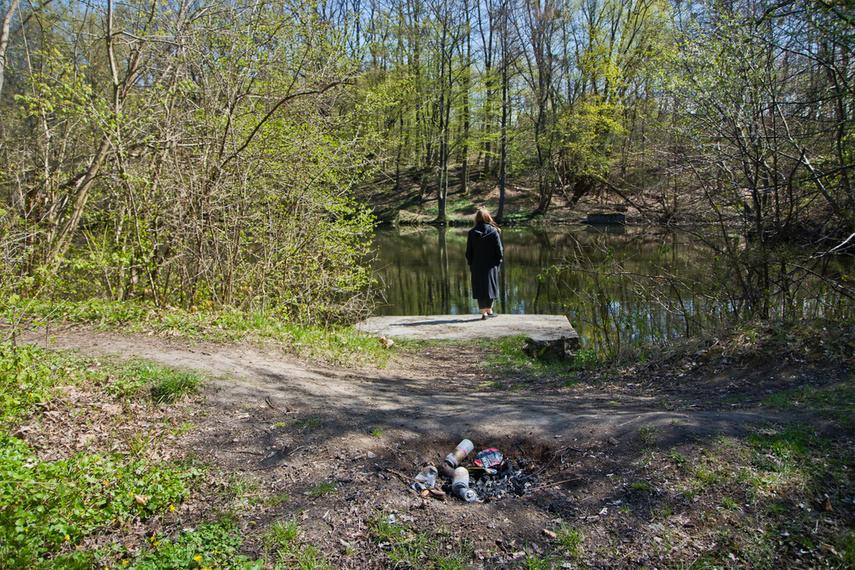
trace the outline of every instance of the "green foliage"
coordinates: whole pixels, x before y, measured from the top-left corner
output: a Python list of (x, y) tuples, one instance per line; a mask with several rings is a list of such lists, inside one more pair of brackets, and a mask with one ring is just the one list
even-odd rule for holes
[(535, 554), (531, 552), (526, 552), (526, 555), (522, 562), (522, 566), (521, 567), (527, 570), (554, 570), (557, 566), (557, 561), (550, 557), (546, 557)]
[(855, 388), (850, 381), (845, 381), (835, 385), (822, 387), (803, 386), (770, 395), (766, 400), (766, 404), (774, 407), (785, 408), (793, 408), (806, 407), (827, 410), (838, 410), (845, 413), (851, 413), (851, 404), (855, 399)]
[[(847, 443), (836, 437), (819, 436), (808, 424), (763, 424), (754, 427), (750, 436), (743, 439), (718, 439), (713, 445), (700, 449), (696, 456), (685, 459), (685, 496), (716, 500), (723, 510), (738, 512), (738, 520), (754, 520), (748, 530), (730, 516), (720, 532), (728, 547), (720, 552), (709, 553), (706, 559), (710, 565), (721, 564), (730, 552), (753, 567), (768, 567), (770, 553), (780, 553), (793, 549), (812, 553), (820, 567), (846, 567), (847, 554), (844, 546), (850, 534), (845, 525), (816, 523), (830, 517), (837, 504), (848, 502), (845, 489), (851, 488), (853, 455)], [(820, 544), (834, 545), (834, 548), (820, 547)]]
[(291, 563), (295, 562), (301, 570), (329, 570), (333, 567), (315, 545), (303, 545), (299, 549), (289, 550), (284, 550), (280, 552), (280, 557), (290, 564), (286, 568), (290, 567)]
[(687, 461), (686, 457), (680, 453), (673, 450), (668, 453), (669, 458), (678, 466), (682, 467), (686, 465)]
[(268, 549), (277, 553), (277, 558), (288, 564), (286, 568), (292, 568), (295, 562), (300, 569), (307, 570), (327, 570), (331, 568), (330, 564), (319, 550), (313, 545), (308, 545), (301, 542), (301, 530), (299, 524), (294, 518), (283, 521), (276, 521), (265, 534), (265, 542)]
[(114, 329), (120, 325), (123, 332), (131, 332), (172, 336), (187, 336), (217, 341), (232, 341), (250, 339), (270, 339), (283, 343), (285, 347), (305, 357), (317, 358), (340, 364), (353, 364), (366, 360), (382, 365), (388, 360), (389, 354), (374, 337), (360, 333), (349, 327), (332, 326), (324, 327), (288, 322), (280, 313), (259, 311), (243, 311), (226, 307), (215, 310), (185, 310), (178, 308), (158, 308), (149, 302), (135, 301), (109, 301), (94, 299), (57, 302), (25, 298), (14, 295), (0, 300), (0, 315), (12, 324), (24, 318), (34, 326), (52, 327), (56, 322), (72, 321), (109, 329)]
[(309, 432), (317, 429), (327, 424), (325, 419), (318, 417), (307, 417), (298, 419), (294, 423), (294, 427), (298, 429), (301, 432)]
[(79, 545), (89, 534), (114, 524), (121, 524), (137, 517), (143, 518), (166, 513), (186, 496), (189, 486), (199, 475), (198, 469), (181, 465), (151, 465), (143, 461), (131, 460), (117, 456), (103, 457), (95, 455), (77, 454), (61, 461), (41, 462), (26, 443), (4, 435), (0, 440), (0, 505), (4, 505), (0, 510), (0, 560), (4, 560), (7, 568), (41, 567), (49, 560), (63, 560), (69, 546)]
[[(181, 462), (155, 463), (145, 459), (142, 451), (151, 443), (152, 433), (136, 433), (130, 444), (132, 454), (126, 456), (77, 453), (58, 460), (42, 460), (28, 444), (17, 438), (0, 434), (0, 565), (11, 570), (29, 568), (82, 568), (103, 567), (102, 560), (120, 561), (123, 568), (250, 568), (259, 566), (238, 554), (242, 539), (231, 523), (203, 525), (171, 539), (153, 536), (147, 545), (148, 551), (128, 553), (120, 542), (92, 550), (91, 545), (99, 535), (118, 531), (134, 521), (175, 517), (177, 509), (193, 488), (203, 482), (204, 469), (194, 464)], [(151, 385), (170, 385), (171, 370), (139, 361), (115, 365), (92, 362), (57, 351), (48, 351), (29, 346), (15, 347), (4, 345), (0, 351), (0, 399), (4, 404), (3, 422), (13, 422), (20, 414), (33, 412), (34, 404), (53, 401), (56, 386), (80, 383), (88, 376), (123, 396), (133, 397)], [(189, 382), (179, 373), (179, 389), (168, 388), (163, 391), (165, 403), (186, 388)]]
[[(258, 564), (238, 554), (242, 539), (231, 523), (203, 525), (171, 539), (153, 536), (147, 545), (148, 551), (128, 553), (120, 543), (94, 549), (89, 546), (98, 534), (114, 532), (135, 521), (176, 516), (175, 512), (192, 488), (203, 481), (203, 468), (189, 463), (154, 463), (141, 458), (153, 435), (147, 432), (136, 434), (130, 444), (132, 453), (128, 456), (79, 453), (54, 461), (42, 460), (26, 442), (6, 435), (0, 436), (0, 559), (4, 568), (89, 568), (100, 565), (102, 560), (120, 560), (123, 568), (259, 568)], [(173, 371), (141, 361), (102, 365), (57, 352), (26, 346), (17, 348), (3, 345), (0, 357), (0, 400), (6, 404), (3, 420), (9, 423), (22, 413), (32, 413), (33, 404), (52, 401), (57, 384), (79, 383), (89, 375), (123, 397), (134, 397), (153, 384), (164, 388), (162, 401), (167, 402), (197, 381), (179, 374), (172, 380)], [(26, 387), (27, 398), (18, 398), (22, 386)]]
[(266, 543), (269, 548), (278, 549), (292, 550), (299, 539), (300, 533), (299, 523), (294, 519), (287, 520), (277, 520), (271, 527), (266, 534)]
[(807, 426), (799, 424), (788, 424), (781, 428), (761, 429), (750, 435), (749, 441), (757, 450), (759, 456), (775, 460), (776, 465), (780, 461), (787, 463), (804, 461), (807, 457), (815, 453), (821, 453), (827, 445), (827, 441)]
[[(365, 157), (381, 144), (358, 120), (367, 104), (347, 112), (330, 112), (333, 101), (358, 65), (345, 55), (343, 38), (308, 7), (299, 3), (245, 5), (240, 2), (192, 16), (154, 4), (148, 9), (117, 10), (108, 20), (78, 7), (39, 6), (41, 33), (27, 42), (27, 57), (16, 64), (12, 96), (3, 98), (3, 116), (11, 121), (4, 135), (3, 173), (27, 169), (27, 177), (0, 179), (0, 194), (9, 199), (0, 227), (5, 281), (17, 291), (71, 299), (150, 300), (160, 307), (234, 307), (250, 311), (276, 312), (286, 319), (313, 324), (350, 321), (366, 310), (367, 269), (363, 265), (373, 222), (368, 207), (351, 199), (351, 188), (372, 170)], [(166, 28), (179, 31), (173, 39), (189, 48), (183, 53), (147, 50)], [(80, 37), (114, 37), (108, 29), (129, 39), (121, 45), (81, 42)], [(28, 199), (12, 201), (13, 192)], [(143, 11), (151, 21), (137, 19)], [(32, 169), (33, 160), (46, 166)]]
[(149, 551), (130, 560), (128, 564), (120, 567), (136, 570), (181, 570), (189, 568), (233, 568), (237, 569), (264, 568), (260, 562), (254, 562), (248, 557), (238, 552), (243, 542), (240, 530), (231, 522), (206, 523), (192, 529), (185, 529), (175, 538), (169, 539), (158, 536), (151, 537), (149, 541)]
[[(229, 491), (236, 500), (243, 500), (246, 496), (251, 494), (258, 489), (259, 485), (258, 481), (250, 475), (236, 474), (230, 480), (229, 487)], [(254, 501), (250, 498), (249, 502), (251, 505)]]
[(192, 373), (177, 371), (169, 367), (145, 360), (132, 360), (119, 365), (114, 380), (107, 388), (107, 392), (122, 398), (134, 398), (146, 393), (155, 404), (167, 404), (175, 401), (182, 396), (196, 392), (201, 382), (198, 376)]
[(30, 319), (33, 325), (42, 326), (55, 321), (65, 321), (92, 324), (98, 326), (115, 326), (143, 322), (151, 313), (153, 308), (145, 303), (133, 302), (119, 302), (93, 298), (74, 301), (33, 298), (24, 298), (18, 295), (12, 295), (4, 299), (0, 299), (0, 312), (8, 321), (13, 322), (20, 318)]
[(46, 358), (44, 350), (30, 346), (15, 347), (10, 345), (0, 345), (0, 415), (0, 419), (8, 419), (27, 412), (34, 404), (48, 401), (51, 396), (51, 390), (62, 377), (64, 370), (59, 369), (60, 362), (52, 362)]
[(143, 395), (158, 404), (169, 404), (185, 394), (195, 393), (201, 381), (196, 375), (179, 371), (144, 360), (134, 360), (88, 371), (86, 361), (57, 352), (50, 352), (31, 345), (16, 347), (0, 344), (0, 418), (7, 419), (29, 412), (34, 404), (49, 402), (54, 396), (54, 388), (59, 384), (75, 384), (90, 375), (109, 378), (107, 393), (123, 398), (137, 398)]
[(579, 371), (587, 369), (597, 364), (601, 361), (596, 349), (581, 349), (575, 353), (573, 361), (569, 364), (572, 370)]
[(581, 549), (584, 537), (582, 532), (568, 525), (562, 525), (556, 532), (558, 545), (563, 549), (566, 556), (573, 560), (578, 559), (581, 555)]
[(560, 362), (547, 362), (532, 358), (523, 351), (527, 340), (525, 335), (512, 337), (504, 337), (494, 340), (486, 340), (478, 341), (485, 345), (499, 349), (500, 353), (498, 356), (489, 356), (493, 364), (526, 374), (531, 380), (537, 380), (547, 377), (559, 377), (567, 373), (567, 364)]
[(567, 182), (578, 180), (586, 177), (598, 179), (607, 177), (610, 165), (614, 157), (614, 146), (625, 132), (621, 119), (622, 111), (620, 107), (613, 103), (606, 102), (597, 97), (590, 97), (576, 103), (566, 114), (560, 117), (559, 129), (561, 134), (561, 166), (568, 177)]
[(655, 444), (657, 436), (657, 429), (646, 426), (643, 426), (638, 429), (639, 436), (644, 444), (647, 446), (651, 446)]

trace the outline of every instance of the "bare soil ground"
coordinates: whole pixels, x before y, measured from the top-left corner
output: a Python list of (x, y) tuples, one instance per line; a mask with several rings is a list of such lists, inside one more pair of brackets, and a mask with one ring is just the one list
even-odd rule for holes
[[(171, 533), (228, 510), (237, 514), (250, 556), (263, 556), (263, 531), (274, 521), (298, 517), (305, 541), (318, 547), (337, 569), (391, 567), (388, 546), (372, 536), (372, 525), (381, 519), (404, 523), (427, 533), (449, 549), (462, 545), (473, 553), (469, 568), (523, 567), (531, 557), (557, 552), (554, 531), (563, 524), (579, 529), (583, 546), (562, 567), (682, 567), (722, 547), (720, 529), (744, 526), (754, 517), (748, 504), (722, 510), (717, 498), (679, 488), (681, 465), (667, 458), (703, 461), (703, 449), (769, 425), (798, 421), (851, 443), (853, 422), (834, 423), (809, 410), (769, 408), (763, 403), (770, 394), (795, 387), (852, 383), (852, 369), (789, 358), (741, 361), (738, 357), (703, 352), (672, 362), (614, 372), (583, 371), (569, 383), (567, 375), (537, 379), (491, 364), (485, 351), (474, 344), (444, 343), (411, 350), (395, 345), (388, 366), (346, 369), (301, 360), (271, 346), (193, 342), (184, 339), (99, 333), (84, 329), (30, 334), (26, 341), (88, 354), (149, 359), (202, 374), (209, 379), (203, 394), (172, 406), (123, 406), (99, 391), (72, 390), (23, 434), (48, 458), (82, 450), (126, 451), (145, 436), (145, 452), (157, 461), (197, 458), (212, 466), (207, 489), (201, 489), (173, 515), (140, 522), (121, 538), (130, 552), (143, 547), (153, 532)], [(534, 482), (525, 494), (477, 503), (423, 496), (408, 486), (425, 463), (439, 464), (463, 437), (472, 440), (476, 451), (495, 446), (524, 469)], [(855, 505), (838, 500), (826, 511), (809, 502), (825, 524), (854, 528)], [(231, 497), (221, 490), (245, 482), (244, 496)], [(780, 560), (800, 560), (783, 549)], [(734, 568), (747, 565), (733, 557)]]

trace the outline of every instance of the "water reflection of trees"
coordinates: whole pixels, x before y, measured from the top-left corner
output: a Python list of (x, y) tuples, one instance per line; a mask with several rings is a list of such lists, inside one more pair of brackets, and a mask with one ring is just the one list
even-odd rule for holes
[[(613, 353), (639, 344), (693, 336), (721, 325), (753, 319), (847, 318), (853, 315), (852, 303), (845, 303), (845, 295), (832, 294), (837, 286), (834, 282), (835, 271), (829, 265), (817, 270), (805, 269), (805, 257), (795, 250), (788, 251), (786, 255), (757, 260), (757, 249), (700, 234), (674, 231), (630, 236), (621, 244), (603, 237), (581, 241), (558, 273), (571, 279), (566, 285), (572, 293), (566, 309), (572, 321), (586, 331), (587, 347), (599, 351)], [(733, 257), (720, 255), (722, 248), (740, 248), (744, 253), (745, 265), (733, 264)]]
[[(508, 228), (502, 233), (506, 259), (500, 277), (500, 297), (497, 309), (503, 313), (566, 314), (582, 336), (587, 349), (614, 352), (635, 344), (692, 335), (727, 321), (742, 307), (737, 281), (714, 253), (722, 244), (699, 234), (632, 228), (602, 232), (593, 227), (578, 226), (559, 229)], [(375, 314), (429, 315), (477, 313), (477, 305), (471, 297), (468, 268), (464, 257), (467, 228), (422, 228), (416, 231), (378, 230), (375, 240), (376, 259), (374, 271), (384, 291)], [(821, 285), (826, 276), (808, 287), (805, 279), (779, 310), (820, 316), (852, 310), (834, 296), (824, 295)], [(777, 266), (783, 273), (776, 279), (795, 278), (791, 266)]]

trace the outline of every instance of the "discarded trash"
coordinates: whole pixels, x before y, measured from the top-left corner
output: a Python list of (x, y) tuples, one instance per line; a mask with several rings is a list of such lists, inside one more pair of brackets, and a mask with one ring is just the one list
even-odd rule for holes
[(460, 465), (474, 449), (471, 440), (464, 439), (458, 445), (438, 466), (428, 465), (412, 480), (410, 486), (424, 498), (431, 497), (442, 500), (451, 495), (458, 497), (464, 501), (481, 503), (500, 499), (508, 495), (523, 496), (536, 485), (537, 481), (530, 468), (531, 462), (523, 458), (513, 461), (504, 457), (501, 451), (496, 448), (482, 449), (467, 466)]
[(438, 472), (437, 468), (432, 465), (429, 465), (422, 470), (415, 478), (414, 482), (411, 484), (411, 488), (418, 491), (435, 488)]
[(457, 467), (454, 472), (454, 476), (452, 484), (452, 492), (466, 502), (478, 502), (478, 496), (475, 491), (469, 488), (469, 471), (464, 467)]
[[(507, 495), (523, 496), (536, 482), (536, 478), (525, 473), (523, 466), (517, 467), (511, 460), (505, 460), (499, 467), (496, 474), (491, 474), (478, 477), (470, 483), (470, 487), (485, 501), (500, 499)], [(478, 472), (473, 470), (473, 474)]]
[(473, 443), (467, 439), (463, 439), (458, 445), (453, 452), (449, 453), (445, 458), (445, 462), (453, 468), (457, 468), (460, 464), (473, 449), (474, 447)]
[(500, 465), (503, 460), (503, 455), (497, 448), (489, 448), (479, 452), (473, 462), (475, 466), (484, 468), (489, 473), (494, 474), (497, 472), (491, 468), (493, 468)]
[(494, 468), (488, 468), (476, 466), (472, 465), (472, 466), (467, 467), (471, 475), (479, 476), (488, 475), (495, 475), (498, 471)]

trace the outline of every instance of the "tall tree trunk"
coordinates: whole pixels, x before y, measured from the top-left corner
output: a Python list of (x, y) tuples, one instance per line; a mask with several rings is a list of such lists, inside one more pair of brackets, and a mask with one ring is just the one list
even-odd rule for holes
[(501, 223), (503, 219), (503, 214), (506, 192), (507, 141), (507, 134), (509, 103), (508, 47), (508, 16), (506, 8), (502, 8), (501, 64), (501, 98), (500, 151), (499, 178), (499, 201), (496, 216), (496, 222)]
[(2, 96), (2, 92), (4, 80), (4, 76), (6, 64), (6, 55), (9, 39), (12, 19), (20, 1), (18, 0), (12, 0), (12, 1), (3, 19), (2, 25), (2, 29), (0, 29), (0, 96)]
[[(461, 194), (465, 195), (469, 195), (469, 148), (470, 126), (470, 100), (471, 78), (471, 60), (472, 56), (471, 39), (471, 33), (467, 24), (466, 32), (466, 47), (465, 60), (463, 63), (463, 127), (461, 151), (461, 171), (460, 180)], [(470, 21), (469, 5), (468, 0), (464, 0), (464, 15), (467, 23)]]

